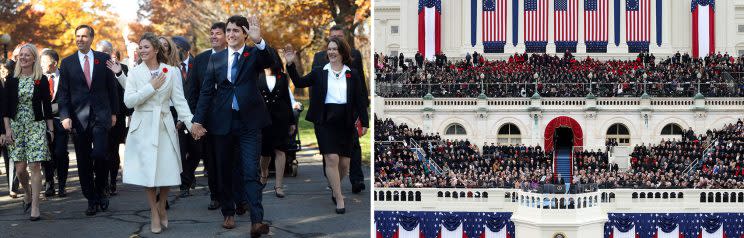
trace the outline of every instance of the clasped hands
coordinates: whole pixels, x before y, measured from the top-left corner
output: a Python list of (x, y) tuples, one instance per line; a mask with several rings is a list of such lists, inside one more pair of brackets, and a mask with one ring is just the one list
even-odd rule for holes
[(207, 130), (199, 123), (193, 123), (191, 129), (191, 134), (194, 140), (198, 140), (206, 134)]

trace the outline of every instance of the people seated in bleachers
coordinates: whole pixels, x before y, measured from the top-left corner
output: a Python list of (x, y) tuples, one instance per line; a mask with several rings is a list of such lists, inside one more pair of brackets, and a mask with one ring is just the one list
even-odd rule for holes
[(651, 54), (642, 54), (635, 60), (618, 60), (600, 61), (588, 57), (582, 60), (545, 54), (515, 54), (507, 60), (490, 60), (474, 65), (464, 60), (452, 62), (446, 61), (446, 56), (440, 55), (436, 63), (427, 64), (424, 70), (410, 69), (406, 71), (398, 71), (395, 64), (378, 64), (383, 67), (377, 67), (377, 95), (385, 97), (421, 97), (430, 92), (435, 97), (478, 97), (482, 92), (488, 97), (531, 97), (536, 91), (543, 97), (584, 97), (591, 93), (599, 97), (639, 97), (645, 92), (652, 96), (661, 97), (693, 97), (699, 90), (705, 97), (744, 97), (744, 58), (725, 55), (711, 55), (699, 60), (692, 60), (687, 54), (683, 56), (677, 55), (655, 62), (655, 57)]
[[(382, 120), (375, 118), (375, 128), (381, 132), (375, 143), (375, 186), (380, 187), (492, 188), (512, 188), (536, 190), (542, 184), (556, 184), (571, 183), (571, 187), (581, 184), (595, 184), (601, 189), (625, 188), (648, 189), (673, 189), (694, 188), (717, 189), (744, 189), (744, 123), (740, 120), (723, 128), (710, 130), (703, 135), (696, 135), (690, 130), (683, 131), (681, 139), (664, 140), (654, 145), (636, 145), (631, 155), (631, 164), (629, 170), (620, 170), (617, 164), (610, 163), (607, 151), (595, 150), (575, 151), (573, 155), (573, 175), (571, 181), (560, 181), (553, 173), (553, 151), (543, 151), (541, 146), (484, 144), (480, 149), (466, 140), (451, 140), (425, 134), (418, 128), (413, 129), (403, 124), (397, 125), (390, 119)], [(411, 140), (419, 144), (420, 148), (412, 147)], [(417, 148), (421, 151), (423, 156), (418, 155)]]

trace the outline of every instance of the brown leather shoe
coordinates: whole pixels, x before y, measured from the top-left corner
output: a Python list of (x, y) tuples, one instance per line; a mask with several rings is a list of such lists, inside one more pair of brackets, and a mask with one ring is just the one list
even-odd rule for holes
[(224, 223), (223, 221), (222, 227), (226, 229), (233, 229), (235, 227), (235, 223), (234, 216), (228, 216), (224, 218)]
[(252, 223), (251, 236), (254, 237), (259, 237), (263, 234), (268, 234), (269, 232), (269, 227), (267, 224), (263, 223), (254, 223), (253, 225)]

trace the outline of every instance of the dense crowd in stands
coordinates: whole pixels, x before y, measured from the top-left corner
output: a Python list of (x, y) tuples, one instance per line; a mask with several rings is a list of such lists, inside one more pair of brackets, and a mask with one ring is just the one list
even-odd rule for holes
[(440, 138), (439, 133), (433, 134), (424, 134), (420, 128), (409, 128), (404, 122), (400, 125), (396, 126), (392, 119), (387, 119), (383, 120), (375, 120), (375, 131), (374, 135), (375, 141), (409, 141), (411, 138), (417, 141), (424, 140), (439, 140)]
[(425, 63), (426, 67), (420, 67), (425, 61), (416, 54), (416, 60), (406, 60), (402, 54), (398, 57), (376, 56), (377, 95), (385, 97), (421, 97), (430, 92), (435, 97), (478, 97), (482, 92), (488, 97), (530, 97), (537, 91), (542, 97), (584, 97), (591, 93), (599, 97), (639, 97), (645, 92), (652, 96), (663, 97), (692, 97), (697, 93), (699, 81), (700, 92), (707, 97), (744, 97), (744, 58), (731, 56), (727, 54), (714, 54), (698, 59), (693, 59), (687, 54), (678, 53), (674, 56), (658, 60), (651, 54), (642, 54), (635, 60), (615, 60), (601, 61), (590, 58), (576, 59), (568, 53), (563, 56), (540, 54), (517, 54), (510, 56), (508, 60), (485, 60), (471, 61), (468, 53), (466, 59), (452, 62), (446, 60), (446, 56), (438, 54), (436, 62)]
[(712, 139), (713, 137), (711, 148), (711, 156), (702, 162), (701, 168), (696, 175), (701, 178), (698, 187), (722, 187), (726, 188), (730, 187), (744, 189), (744, 124), (740, 118), (737, 123), (728, 125), (720, 130), (712, 131), (707, 132)]
[[(562, 181), (559, 176), (553, 176), (552, 166), (553, 160), (552, 151), (545, 151), (539, 146), (483, 144), (481, 154), (478, 147), (466, 140), (443, 140), (436, 136), (427, 136), (418, 128), (410, 128), (403, 124), (397, 126), (391, 119), (375, 120), (376, 129), (381, 131), (379, 138), (394, 138), (382, 140), (375, 138), (375, 187), (446, 187), (491, 188), (535, 188), (541, 184), (560, 184), (567, 182), (574, 184), (595, 184), (602, 189), (617, 188), (677, 188), (744, 189), (744, 125), (741, 120), (718, 130), (708, 130), (706, 134), (696, 135), (691, 130), (685, 130), (680, 139), (663, 140), (655, 145), (637, 145), (631, 154), (631, 162), (629, 170), (620, 170), (617, 164), (610, 163), (607, 151), (584, 150), (574, 152), (574, 173), (571, 181)], [(427, 158), (440, 169), (441, 173), (435, 172), (434, 166), (419, 158), (410, 142), (410, 138), (416, 141)], [(617, 143), (608, 141), (608, 148)], [(686, 171), (691, 164), (695, 164), (691, 171)], [(703, 161), (704, 153), (711, 154)]]

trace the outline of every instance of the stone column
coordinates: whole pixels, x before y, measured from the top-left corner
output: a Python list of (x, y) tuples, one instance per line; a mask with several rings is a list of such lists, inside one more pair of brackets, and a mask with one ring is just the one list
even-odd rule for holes
[(666, 52), (670, 54), (674, 54), (675, 53), (671, 47), (672, 15), (672, 0), (662, 0), (662, 40), (661, 51)]
[(508, 54), (512, 54), (514, 53), (516, 49), (513, 45), (513, 39), (512, 41), (513, 34), (513, 30), (514, 30), (512, 26), (513, 22), (512, 7), (513, 9), (513, 1), (509, 0), (506, 0), (506, 10), (507, 14), (506, 21), (506, 26), (507, 31), (506, 34), (506, 39), (504, 49), (504, 53)]
[(523, 2), (520, 1), (519, 4), (518, 9), (519, 7), (518, 14), (518, 41), (519, 41), (516, 47), (516, 52), (525, 52), (526, 48), (525, 44), (524, 31), (525, 30), (524, 25), (525, 24), (524, 19), (524, 7)]
[(546, 53), (555, 53), (556, 51), (555, 39), (554, 35), (555, 31), (554, 6), (554, 2), (550, 1), (548, 4), (548, 33), (547, 40)]
[(651, 22), (649, 38), (649, 52), (654, 53), (662, 53), (658, 51), (659, 46), (656, 44), (658, 44), (656, 31), (657, 27), (656, 12), (657, 7), (656, 0), (651, 0), (650, 18)]
[(483, 42), (483, 30), (482, 32), (483, 26), (483, 14), (482, 8), (483, 4), (483, 0), (478, 0), (477, 2), (479, 10), (478, 9), (477, 16), (477, 21), (476, 28), (477, 26), (476, 35), (476, 45), (474, 50), (480, 53), (483, 53), (484, 49)]
[(616, 47), (614, 42), (615, 36), (614, 25), (615, 27), (614, 18), (614, 0), (608, 0), (608, 10), (607, 15), (608, 13), (607, 26), (607, 33), (608, 39), (607, 37), (608, 42), (607, 47), (607, 53), (609, 53), (613, 51)]
[(586, 48), (584, 32), (585, 27), (584, 16), (584, 5), (585, 0), (579, 0), (578, 11), (578, 22), (577, 29), (578, 33), (577, 44), (577, 53), (581, 54), (586, 53)]
[(628, 53), (628, 47), (626, 39), (627, 33), (625, 29), (626, 29), (626, 16), (625, 18), (626, 1), (624, 0), (620, 0), (620, 30), (621, 34), (620, 39), (620, 45), (619, 47), (620, 53)]
[[(399, 33), (401, 41), (400, 44), (400, 51), (406, 55), (414, 55), (418, 50), (418, 17), (409, 15), (410, 14), (417, 14), (418, 6), (416, 1), (400, 1), (400, 11), (401, 15)], [(402, 14), (407, 13), (409, 14)]]

